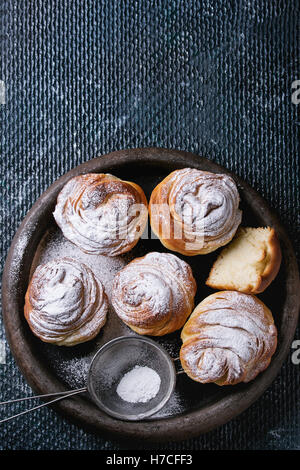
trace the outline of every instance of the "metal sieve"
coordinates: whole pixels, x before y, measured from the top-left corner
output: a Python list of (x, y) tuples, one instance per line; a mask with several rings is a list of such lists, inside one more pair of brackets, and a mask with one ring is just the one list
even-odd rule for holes
[[(87, 391), (95, 404), (103, 411), (117, 419), (134, 421), (143, 419), (159, 411), (168, 401), (174, 389), (176, 382), (176, 373), (174, 361), (160, 345), (148, 338), (137, 336), (123, 336), (110, 341), (100, 348), (93, 358), (89, 367), (86, 387), (74, 390), (49, 394), (27, 397), (0, 403), (2, 405), (37, 398), (43, 398), (57, 396), (57, 398), (0, 421), (2, 423), (60, 400)], [(131, 403), (123, 400), (117, 393), (117, 387), (123, 376), (137, 365), (150, 367), (160, 376), (161, 382), (157, 395), (145, 403)]]

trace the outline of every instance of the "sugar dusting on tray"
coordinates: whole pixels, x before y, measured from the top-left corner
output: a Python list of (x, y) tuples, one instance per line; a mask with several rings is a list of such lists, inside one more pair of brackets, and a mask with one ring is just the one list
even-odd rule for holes
[[(105, 256), (87, 254), (83, 252), (65, 238), (57, 227), (52, 227), (45, 235), (40, 243), (31, 268), (31, 274), (38, 265), (45, 263), (56, 258), (68, 257), (76, 259), (91, 268), (95, 274), (102, 282), (109, 298), (111, 297), (111, 288), (113, 279), (116, 273), (135, 257), (146, 254), (137, 247), (132, 252), (113, 258), (109, 258)], [(51, 366), (60, 379), (67, 383), (70, 388), (79, 388), (85, 386), (90, 363), (95, 352), (93, 348), (91, 350), (87, 342), (84, 346), (85, 350), (84, 354), (80, 349), (76, 351), (75, 357), (71, 356), (68, 349), (55, 348), (43, 342), (42, 346), (45, 353)], [(180, 393), (175, 391), (170, 398), (166, 405), (157, 413), (150, 418), (160, 418), (182, 413), (185, 409), (185, 405)], [(162, 337), (157, 340), (172, 356), (176, 356), (178, 345), (174, 338), (167, 339)], [(159, 391), (159, 386), (153, 398)], [(160, 380), (158, 373), (157, 378)]]
[(161, 380), (159, 376), (156, 371), (146, 366), (142, 367), (137, 365), (123, 376), (118, 385), (117, 390), (117, 394), (125, 401), (132, 403), (146, 403), (157, 395), (160, 387)]
[(78, 248), (63, 236), (63, 235), (58, 229), (52, 229), (47, 232), (41, 242), (38, 249), (33, 263), (32, 268), (35, 269), (37, 265), (46, 263), (56, 258), (70, 257), (82, 263), (83, 263), (91, 269), (97, 278), (99, 278), (104, 286), (106, 293), (110, 299), (111, 293), (112, 282), (116, 273), (126, 265), (129, 257), (125, 255), (114, 257), (109, 257), (102, 255), (87, 254)]

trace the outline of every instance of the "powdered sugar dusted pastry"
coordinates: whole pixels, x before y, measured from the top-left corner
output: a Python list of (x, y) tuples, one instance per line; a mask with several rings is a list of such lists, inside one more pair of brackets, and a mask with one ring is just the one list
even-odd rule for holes
[(141, 237), (147, 222), (148, 213), (146, 197), (142, 189), (134, 183), (121, 180), (114, 176), (107, 174), (87, 174), (72, 178), (64, 187), (58, 197), (54, 215), (56, 221), (63, 232), (64, 236), (76, 245), (86, 253), (116, 256), (126, 252), (133, 248)]
[(145, 335), (161, 336), (172, 332), (182, 327), (193, 308), (196, 289), (196, 283), (192, 274), (192, 270), (188, 264), (172, 254), (152, 252), (143, 257), (134, 260), (117, 273), (114, 280), (112, 294), (112, 303), (118, 316), (133, 330), (140, 334)]
[(203, 383), (214, 382), (219, 385), (232, 385), (241, 382), (249, 382), (268, 366), (277, 346), (277, 332), (271, 312), (259, 299), (254, 296), (232, 291), (221, 291), (207, 297), (197, 306), (182, 331), (181, 337), (183, 342), (180, 352), (180, 358), (183, 368), (189, 377), (196, 381)]
[(173, 171), (156, 187), (152, 193), (149, 205), (151, 227), (166, 248), (189, 256), (209, 253), (226, 244), (232, 239), (241, 221), (241, 212), (238, 208), (239, 204), (239, 195), (235, 182), (230, 176), (223, 174), (216, 174), (190, 168)]
[(35, 335), (45, 342), (61, 345), (70, 346), (90, 340), (96, 336), (105, 323), (108, 306), (107, 299), (101, 283), (88, 267), (70, 258), (54, 259), (43, 265), (38, 266), (33, 275), (26, 294), (24, 311), (28, 324)]

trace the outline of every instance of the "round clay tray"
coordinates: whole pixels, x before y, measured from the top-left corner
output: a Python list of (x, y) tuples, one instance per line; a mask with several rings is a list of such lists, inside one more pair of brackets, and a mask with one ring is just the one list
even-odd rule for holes
[[(115, 152), (87, 162), (70, 171), (55, 182), (36, 202), (23, 221), (14, 238), (6, 262), (3, 279), (3, 315), (8, 340), (13, 354), (24, 376), (36, 393), (45, 394), (84, 386), (89, 361), (102, 344), (115, 337), (134, 333), (121, 322), (110, 308), (108, 322), (95, 340), (70, 348), (60, 347), (43, 343), (32, 334), (23, 316), (24, 297), (32, 271), (36, 265), (51, 257), (74, 254), (91, 266), (102, 265), (102, 273), (106, 273), (104, 284), (109, 289), (114, 272), (135, 257), (143, 255), (151, 251), (167, 251), (157, 239), (142, 239), (132, 251), (122, 257), (96, 259), (91, 254), (87, 260), (78, 249), (65, 240), (56, 226), (52, 215), (58, 193), (70, 178), (82, 173), (99, 172), (108, 172), (127, 180), (131, 180), (142, 186), (149, 200), (152, 189), (171, 171), (186, 167), (192, 167), (213, 172), (232, 174), (227, 170), (206, 159), (186, 152), (162, 149), (134, 149)], [(178, 376), (175, 395), (162, 413), (142, 422), (127, 422), (114, 419), (97, 408), (87, 395), (70, 398), (57, 403), (55, 408), (79, 424), (107, 435), (155, 441), (191, 438), (214, 428), (230, 420), (251, 405), (273, 381), (287, 355), (296, 328), (299, 306), (299, 278), (295, 256), (287, 234), (264, 200), (247, 184), (231, 174), (237, 183), (241, 197), (241, 207), (243, 211), (243, 225), (262, 226), (274, 226), (280, 239), (283, 256), (282, 266), (278, 275), (271, 285), (260, 297), (272, 311), (279, 334), (278, 347), (269, 367), (252, 382), (235, 386), (219, 387), (213, 384), (204, 385), (192, 381), (184, 373)], [(214, 291), (205, 286), (205, 280), (218, 251), (209, 255), (183, 258), (191, 265), (198, 285), (196, 303)], [(180, 346), (179, 332), (160, 338), (153, 338), (165, 347), (173, 357), (177, 356)]]

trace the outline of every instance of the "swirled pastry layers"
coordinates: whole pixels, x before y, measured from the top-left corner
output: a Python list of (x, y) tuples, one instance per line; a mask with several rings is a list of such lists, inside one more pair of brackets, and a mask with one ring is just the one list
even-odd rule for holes
[(203, 383), (214, 382), (219, 385), (232, 385), (241, 382), (249, 382), (268, 366), (277, 346), (277, 332), (271, 312), (259, 299), (254, 296), (232, 291), (221, 291), (207, 297), (197, 306), (182, 331), (181, 337), (183, 342), (180, 353), (180, 359), (183, 367), (188, 376), (194, 380)]
[(24, 311), (28, 324), (35, 335), (45, 342), (61, 345), (70, 346), (90, 340), (96, 336), (105, 323), (108, 306), (107, 298), (101, 283), (87, 266), (69, 258), (63, 258), (50, 261), (43, 265), (38, 266), (31, 280), (26, 294)]
[(141, 237), (147, 222), (148, 213), (146, 197), (142, 189), (134, 183), (121, 180), (109, 174), (87, 174), (72, 178), (64, 187), (58, 197), (54, 216), (65, 237), (87, 253), (111, 256), (116, 256), (126, 252), (133, 248)]
[(230, 176), (223, 174), (216, 174), (195, 169), (187, 168), (174, 171), (157, 186), (152, 193), (149, 205), (150, 218), (152, 230), (158, 236), (165, 247), (171, 250), (190, 256), (209, 253), (226, 244), (232, 239), (241, 221), (242, 212), (238, 209), (239, 203), (239, 194), (234, 181)]
[(135, 259), (124, 268), (118, 272), (114, 280), (112, 295), (112, 303), (118, 316), (133, 330), (140, 334), (145, 335), (161, 336), (172, 332), (182, 327), (193, 308), (196, 289), (196, 283), (193, 277), (191, 268), (188, 264), (172, 254), (152, 252), (143, 257)]

